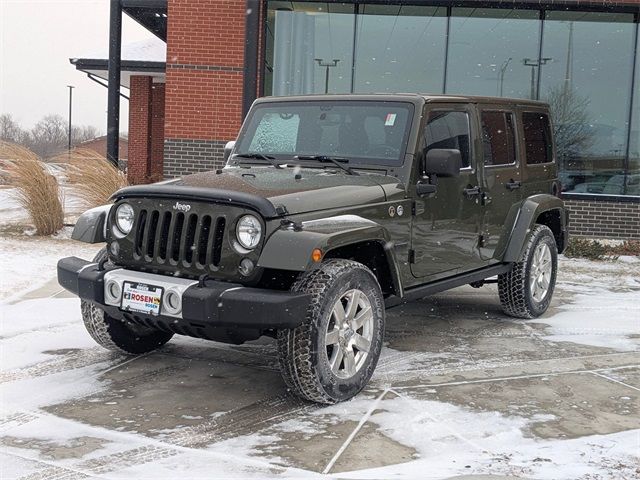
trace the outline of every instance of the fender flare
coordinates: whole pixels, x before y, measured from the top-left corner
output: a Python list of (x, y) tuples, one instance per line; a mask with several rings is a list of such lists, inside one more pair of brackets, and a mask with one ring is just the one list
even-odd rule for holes
[(397, 295), (401, 296), (403, 291), (401, 279), (396, 256), (393, 248), (385, 248), (392, 241), (388, 232), (383, 226), (365, 218), (354, 215), (344, 215), (302, 222), (301, 228), (287, 227), (276, 230), (268, 239), (260, 255), (257, 266), (264, 268), (270, 268), (279, 270), (308, 271), (317, 268), (319, 264), (312, 261), (311, 256), (314, 249), (319, 248), (323, 253), (323, 258), (328, 253), (337, 248), (372, 242), (379, 243), (385, 253), (385, 260), (389, 269), (394, 289)]
[(517, 262), (520, 258), (530, 231), (542, 213), (553, 210), (559, 210), (560, 214), (561, 228), (566, 238), (566, 232), (568, 221), (566, 210), (562, 200), (552, 195), (546, 194), (540, 194), (531, 196), (524, 200), (516, 214), (509, 237), (503, 258), (503, 262)]
[(106, 219), (112, 205), (108, 204), (90, 209), (83, 213), (77, 220), (73, 230), (71, 239), (93, 244), (106, 242)]

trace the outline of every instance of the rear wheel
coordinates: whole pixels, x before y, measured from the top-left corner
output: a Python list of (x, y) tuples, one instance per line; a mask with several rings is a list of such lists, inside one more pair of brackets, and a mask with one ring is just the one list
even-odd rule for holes
[(293, 291), (312, 294), (305, 321), (297, 328), (278, 331), (278, 350), (280, 366), (285, 382), (298, 395), (306, 399), (321, 403), (334, 403), (352, 398), (364, 388), (373, 373), (381, 351), (384, 331), (384, 303), (380, 287), (373, 273), (362, 264), (347, 260), (329, 260), (318, 269), (302, 275), (292, 288)]
[(557, 272), (557, 248), (553, 234), (547, 226), (537, 225), (533, 228), (520, 260), (514, 264), (512, 271), (498, 276), (498, 286), (500, 299), (504, 312), (517, 318), (534, 318), (543, 314), (550, 305), (555, 285)]
[[(91, 337), (100, 345), (105, 348), (122, 353), (133, 355), (150, 352), (162, 346), (172, 338), (173, 334), (135, 325), (130, 322), (113, 318), (95, 304), (82, 300), (81, 305), (82, 318), (86, 328)], [(94, 262), (99, 262), (107, 258), (106, 249), (102, 249), (94, 258)]]

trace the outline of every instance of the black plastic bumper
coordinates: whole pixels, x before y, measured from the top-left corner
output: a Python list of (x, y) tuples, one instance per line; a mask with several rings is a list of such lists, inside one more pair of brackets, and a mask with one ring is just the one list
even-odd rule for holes
[[(310, 295), (246, 287), (238, 284), (208, 280), (203, 287), (195, 285), (186, 289), (182, 296), (182, 318), (162, 315), (153, 316), (149, 315), (148, 319), (163, 320), (168, 322), (200, 325), (204, 328), (211, 327), (227, 327), (265, 330), (269, 329), (292, 328), (300, 325), (306, 316), (306, 312), (310, 299)], [(99, 305), (112, 316), (125, 318), (129, 314), (111, 305), (105, 305), (104, 296), (104, 276), (108, 270), (100, 270), (98, 264), (74, 257), (60, 259), (57, 266), (59, 285), (83, 299)], [(136, 318), (146, 315), (135, 314)]]

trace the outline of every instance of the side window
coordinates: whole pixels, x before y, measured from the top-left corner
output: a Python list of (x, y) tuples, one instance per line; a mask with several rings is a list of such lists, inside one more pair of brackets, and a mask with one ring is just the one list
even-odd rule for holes
[(549, 163), (553, 161), (550, 123), (547, 114), (536, 112), (523, 112), (522, 116), (526, 156), (526, 164), (540, 164)]
[(425, 153), (432, 149), (456, 149), (460, 150), (462, 159), (462, 168), (470, 167), (470, 125), (468, 113), (461, 111), (432, 111), (429, 115), (425, 131), (426, 146)]
[(513, 113), (501, 111), (483, 111), (481, 115), (482, 123), (483, 147), (484, 164), (488, 166), (513, 164), (516, 160), (516, 151), (514, 127)]

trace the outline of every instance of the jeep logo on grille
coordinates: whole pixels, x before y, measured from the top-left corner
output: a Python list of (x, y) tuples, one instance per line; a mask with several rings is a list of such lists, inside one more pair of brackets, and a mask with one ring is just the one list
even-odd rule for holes
[(187, 204), (183, 204), (177, 201), (173, 207), (174, 210), (178, 210), (180, 211), (187, 212), (191, 209), (191, 205)]

